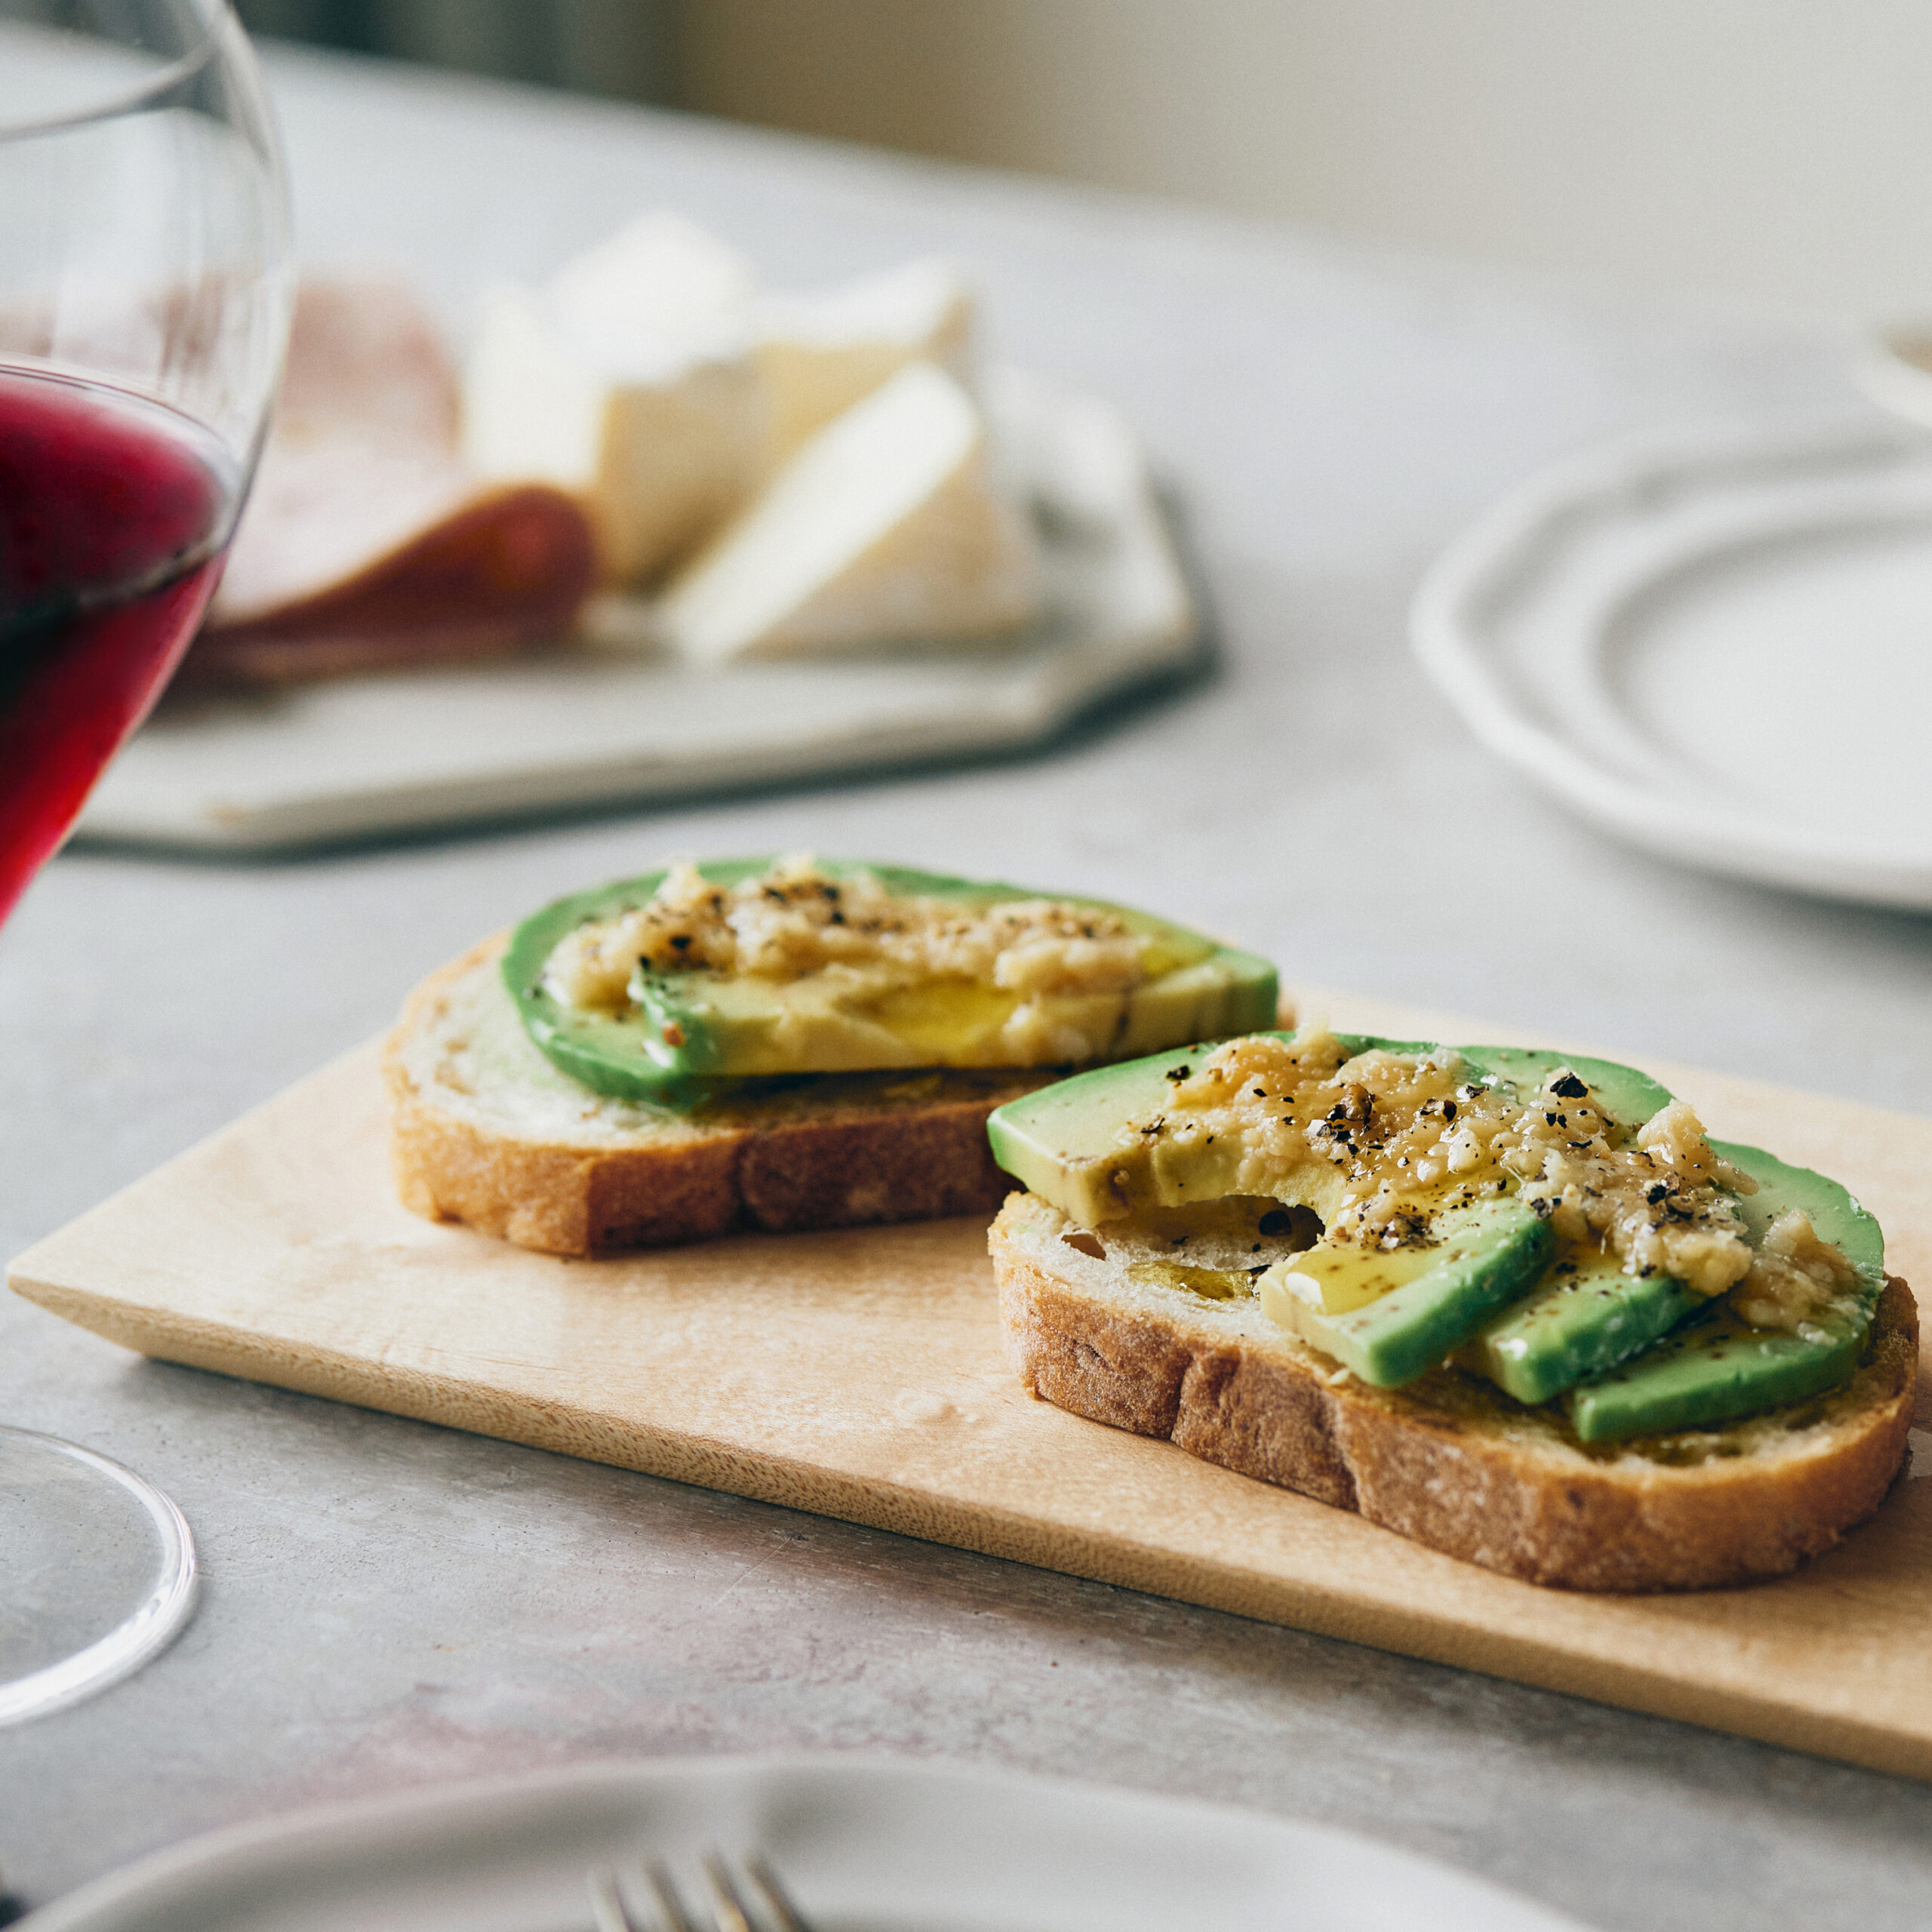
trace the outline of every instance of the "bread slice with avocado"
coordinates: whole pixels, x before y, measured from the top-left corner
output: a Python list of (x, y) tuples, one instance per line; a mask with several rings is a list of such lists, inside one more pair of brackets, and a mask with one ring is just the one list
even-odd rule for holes
[(1008, 1200), (989, 1236), (1010, 1353), (1029, 1388), (1058, 1405), (1309, 1495), (1465, 1559), (1540, 1584), (1626, 1592), (1709, 1587), (1777, 1574), (1828, 1547), (1877, 1507), (1903, 1461), (1915, 1384), (1917, 1315), (1910, 1293), (1886, 1271), (1878, 1226), (1841, 1186), (1752, 1149), (1708, 1141), (1684, 1105), (1630, 1069), (1555, 1055), (1338, 1036), (1312, 1028), (1104, 1069), (1003, 1106), (990, 1123), (997, 1155), (1032, 1190)]
[(580, 1257), (701, 1239), (746, 1228), (787, 1230), (992, 1212), (1009, 1185), (991, 1161), (984, 1126), (990, 1109), (1052, 1076), (1026, 1071), (900, 1071), (778, 1081), (685, 1109), (599, 1094), (560, 1072), (528, 1039), (502, 980), (503, 940), (484, 943), (431, 977), (413, 995), (385, 1052), (385, 1073), (392, 1102), (392, 1161), (401, 1198), (411, 1211), (549, 1253)]
[(1085, 1061), (1238, 1031), (1273, 1014), (1278, 992), (1266, 963), (1133, 910), (887, 867), (795, 857), (675, 868), (561, 900), (432, 976), (411, 998), (386, 1049), (393, 1161), (400, 1196), (411, 1210), (549, 1252), (581, 1256), (703, 1238), (742, 1229), (783, 1230), (992, 1213), (1008, 1189), (986, 1140), (989, 1112)]

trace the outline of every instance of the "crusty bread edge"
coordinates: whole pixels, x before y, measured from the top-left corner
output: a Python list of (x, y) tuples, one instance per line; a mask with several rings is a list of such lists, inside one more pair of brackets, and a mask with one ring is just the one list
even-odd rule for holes
[(528, 1249), (575, 1257), (685, 1243), (750, 1227), (774, 1232), (992, 1214), (1011, 1185), (992, 1161), (986, 1117), (1003, 1096), (954, 1097), (882, 1112), (851, 1106), (767, 1121), (727, 1121), (668, 1145), (595, 1145), (535, 1140), (463, 1118), (421, 1091), (408, 1066), (408, 1043), (436, 1020), (444, 997), (462, 980), (500, 955), (506, 941), (500, 934), (480, 943), (417, 986), (384, 1045), (382, 1071), (390, 1100), (392, 1170), (402, 1204), (428, 1220), (460, 1223)]
[(1737, 1584), (1783, 1573), (1828, 1549), (1877, 1509), (1904, 1461), (1916, 1385), (1918, 1312), (1903, 1281), (1890, 1278), (1863, 1367), (1869, 1392), (1851, 1418), (1819, 1423), (1817, 1446), (1804, 1454), (1715, 1458), (1691, 1465), (1540, 1456), (1507, 1439), (1463, 1429), (1345, 1377), (1329, 1377), (1300, 1352), (1248, 1349), (1177, 1317), (1114, 1307), (1037, 1265), (1011, 1237), (1004, 1213), (992, 1229), (991, 1244), (1010, 1360), (1031, 1392), (1072, 1412), (1143, 1435), (1164, 1438), (1204, 1460), (1303, 1493), (1460, 1558), (1537, 1584), (1597, 1592), (1666, 1592)]

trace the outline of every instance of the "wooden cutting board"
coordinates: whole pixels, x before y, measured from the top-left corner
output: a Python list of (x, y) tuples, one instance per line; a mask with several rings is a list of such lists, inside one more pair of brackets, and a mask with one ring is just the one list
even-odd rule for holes
[[(1923, 1777), (1932, 1777), (1932, 1414), (1921, 1407), (1915, 1462), (1872, 1521), (1799, 1574), (1746, 1589), (1625, 1599), (1542, 1590), (1457, 1562), (1339, 1512), (1027, 1398), (1004, 1362), (982, 1227), (967, 1222), (730, 1240), (629, 1260), (565, 1262), (414, 1219), (395, 1203), (386, 1174), (383, 1108), (373, 1046), (331, 1066), (50, 1237), (13, 1264), (11, 1285), (33, 1301), (143, 1353), (871, 1524)], [(1709, 1075), (1657, 1068), (1718, 1136), (1759, 1143), (1844, 1180), (1881, 1219), (1894, 1271), (1932, 1286), (1932, 1123)], [(1509, 1041), (1509, 1033), (1335, 997), (1324, 1002), (1334, 1023), (1398, 1036)]]

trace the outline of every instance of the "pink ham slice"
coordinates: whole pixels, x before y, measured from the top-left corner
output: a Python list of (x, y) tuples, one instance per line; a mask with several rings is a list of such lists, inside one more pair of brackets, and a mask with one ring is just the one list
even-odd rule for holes
[(502, 654), (552, 642), (565, 635), (595, 574), (594, 537), (580, 506), (567, 494), (539, 482), (483, 482), (466, 471), (457, 454), (456, 380), (434, 328), (406, 291), (389, 283), (310, 283), (299, 291), (284, 389), (260, 471), (208, 620), (183, 666), (183, 675), (281, 682), (401, 664)]

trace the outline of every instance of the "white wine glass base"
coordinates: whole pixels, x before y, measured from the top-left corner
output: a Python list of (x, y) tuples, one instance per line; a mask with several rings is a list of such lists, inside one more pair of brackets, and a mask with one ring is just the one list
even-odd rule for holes
[(192, 1534), (171, 1500), (128, 1469), (94, 1451), (31, 1431), (0, 1425), (0, 1725), (24, 1721), (79, 1701), (115, 1683), (154, 1657), (185, 1627), (194, 1610), (199, 1584)]

